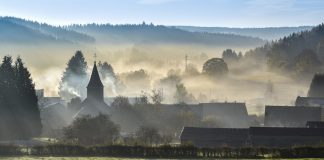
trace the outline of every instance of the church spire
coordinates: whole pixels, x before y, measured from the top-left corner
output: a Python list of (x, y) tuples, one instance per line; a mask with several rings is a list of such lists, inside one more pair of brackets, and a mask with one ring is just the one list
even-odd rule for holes
[(96, 62), (95, 60), (94, 65), (90, 79), (89, 83), (87, 87), (87, 98), (93, 98), (99, 100), (103, 100), (103, 89), (104, 87), (102, 82), (100, 78), (98, 70), (97, 69)]

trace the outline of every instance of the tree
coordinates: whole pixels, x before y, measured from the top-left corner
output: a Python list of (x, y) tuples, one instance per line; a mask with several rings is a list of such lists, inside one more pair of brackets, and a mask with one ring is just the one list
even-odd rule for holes
[(303, 76), (307, 74), (313, 74), (317, 72), (320, 69), (321, 63), (318, 58), (316, 54), (313, 50), (309, 49), (304, 49), (300, 54), (296, 56), (292, 64), (293, 71), (294, 71), (296, 75), (300, 75)]
[(9, 56), (5, 56), (2, 63), (0, 67), (0, 131), (0, 139), (26, 139), (40, 135), (42, 127), (41, 125), (40, 112), (38, 106), (38, 100), (35, 92), (35, 88), (29, 72), (23, 63), (21, 58), (18, 57), (16, 61), (14, 66), (12, 66), (12, 58)]
[(86, 87), (88, 79), (87, 78), (87, 72), (86, 74), (87, 68), (87, 64), (84, 57), (82, 52), (78, 50), (75, 54), (69, 61), (61, 79), (60, 85), (59, 88), (59, 95), (64, 99), (69, 100), (75, 97), (85, 97), (86, 93)]
[(238, 60), (241, 60), (243, 57), (243, 55), (241, 51), (240, 51), (238, 55)]
[(185, 103), (186, 99), (188, 95), (188, 93), (184, 85), (185, 84), (179, 83), (181, 84), (177, 84), (176, 87), (175, 99), (177, 103)]
[(152, 145), (160, 143), (161, 139), (161, 138), (160, 134), (159, 134), (157, 129), (153, 127), (145, 127), (143, 126), (139, 128), (136, 132), (136, 137), (138, 140), (140, 144), (147, 145), (151, 146)]
[(80, 117), (74, 120), (72, 124), (64, 129), (64, 136), (67, 140), (71, 140), (76, 142), (82, 145), (90, 145), (109, 144), (113, 144), (119, 136), (119, 127), (111, 121), (109, 116), (100, 114), (98, 116), (94, 117), (86, 116)]
[(228, 67), (226, 63), (225, 63), (223, 59), (217, 58), (212, 58), (205, 62), (203, 66), (203, 70), (202, 72), (207, 75), (214, 77), (220, 77), (226, 75), (228, 72)]
[(315, 74), (313, 78), (308, 92), (308, 96), (311, 97), (324, 97), (324, 74)]
[(136, 105), (145, 105), (149, 104), (149, 100), (147, 95), (143, 90), (141, 94), (139, 97), (136, 97), (135, 102)]
[(222, 55), (222, 59), (227, 63), (237, 62), (239, 59), (239, 58), (237, 54), (234, 50), (230, 49), (227, 49), (223, 51)]
[(118, 109), (126, 109), (131, 107), (131, 103), (130, 105), (128, 98), (123, 96), (118, 96), (116, 97), (115, 97), (111, 105), (113, 108)]
[(109, 77), (116, 78), (116, 75), (112, 66), (108, 63), (107, 62), (101, 63), (101, 61), (99, 61), (98, 66), (99, 72), (102, 77)]
[(40, 112), (38, 106), (38, 100), (36, 95), (35, 86), (31, 78), (31, 75), (27, 68), (24, 65), (21, 58), (19, 57), (18, 57), (15, 63), (16, 81), (16, 83), (18, 91), (17, 99), (19, 99), (19, 106), (22, 108), (18, 111), (21, 111), (21, 121), (22, 119), (21, 125), (23, 126), (25, 133), (24, 137), (28, 138), (29, 137), (34, 137), (40, 135), (41, 133), (42, 126), (41, 125)]
[(0, 139), (14, 139), (18, 138), (18, 126), (20, 126), (16, 118), (17, 115), (15, 115), (16, 106), (13, 102), (18, 102), (15, 98), (15, 93), (17, 90), (15, 83), (15, 76), (14, 69), (12, 66), (12, 58), (9, 56), (5, 56), (0, 67), (0, 110), (0, 119), (1, 117), (0, 124), (1, 126), (0, 131), (1, 129), (0, 135)]
[(125, 78), (126, 83), (134, 88), (142, 89), (143, 90), (148, 89), (150, 88), (150, 84), (151, 82), (149, 74), (143, 69), (139, 69), (141, 70), (136, 70), (127, 74)]
[(162, 90), (153, 89), (152, 92), (151, 97), (153, 104), (157, 105), (161, 104), (161, 103), (163, 100), (163, 95)]
[(101, 61), (99, 61), (98, 65), (98, 69), (102, 82), (106, 84), (105, 86), (106, 86), (108, 93), (112, 92), (115, 95), (117, 95), (117, 90), (121, 90), (123, 85), (122, 83), (117, 76), (114, 71), (113, 66), (106, 62), (101, 63)]

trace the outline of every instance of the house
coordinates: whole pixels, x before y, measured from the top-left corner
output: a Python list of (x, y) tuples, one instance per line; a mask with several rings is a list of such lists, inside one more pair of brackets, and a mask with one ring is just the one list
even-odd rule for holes
[(61, 105), (66, 105), (66, 101), (65, 101), (59, 97), (45, 97), (44, 94), (44, 89), (38, 89), (40, 90), (36, 90), (36, 95), (38, 99), (38, 104), (40, 108), (40, 109), (44, 108), (48, 106), (54, 105), (58, 103), (63, 104)]
[(184, 127), (181, 133), (180, 140), (182, 145), (183, 144), (189, 144), (193, 145), (197, 147), (205, 147), (209, 148), (220, 147), (226, 147), (224, 146), (233, 147), (244, 146), (248, 145), (248, 141), (249, 129), (247, 128), (204, 128), (188, 127)]
[(305, 127), (307, 122), (310, 121), (320, 121), (321, 119), (321, 108), (319, 107), (308, 107), (282, 106), (265, 106), (265, 111), (264, 126), (269, 127)]
[(324, 122), (322, 121), (308, 121), (306, 125), (307, 128), (324, 128)]
[(295, 104), (297, 106), (312, 106), (323, 107), (324, 105), (324, 98), (322, 97), (302, 97), (298, 96), (296, 99)]
[(226, 102), (224, 103), (200, 103), (199, 106), (201, 107), (202, 111), (202, 118), (206, 118), (211, 117), (216, 118), (217, 121), (225, 127), (223, 128), (248, 128), (250, 123), (250, 118), (249, 118), (245, 103), (235, 103), (237, 102), (231, 103)]
[(250, 127), (249, 131), (250, 143), (253, 147), (281, 147), (304, 146), (310, 146), (319, 145), (324, 143), (324, 128), (303, 128), (297, 127), (299, 128), (293, 127), (294, 128), (280, 127)]
[(180, 136), (181, 144), (190, 144), (200, 148), (228, 147), (236, 148), (245, 147), (283, 147), (304, 146), (311, 146), (320, 145), (324, 143), (324, 128), (302, 128), (270, 127), (261, 127), (239, 128), (204, 128), (184, 127)]
[(321, 120), (324, 121), (324, 98), (322, 97), (301, 97), (299, 96), (296, 98), (295, 105), (299, 107), (300, 106), (307, 106), (320, 107), (322, 108), (321, 115)]
[(193, 115), (200, 119), (200, 120), (209, 119), (215, 120), (221, 127), (226, 128), (248, 128), (250, 123), (250, 118), (248, 115), (247, 109), (246, 108), (245, 103), (231, 103), (225, 102), (223, 103), (219, 102), (217, 103), (210, 103), (188, 104), (162, 104), (160, 108), (161, 114), (167, 115), (178, 114), (185, 111), (193, 113)]
[(40, 113), (42, 122), (42, 127), (43, 125), (42, 131), (42, 135), (48, 137), (48, 136), (53, 137), (57, 137), (61, 136), (60, 133), (57, 133), (63, 128), (67, 126), (71, 123), (72, 120), (70, 111), (68, 110), (66, 106), (65, 106), (60, 103), (54, 103), (56, 104), (51, 104), (46, 106), (42, 108)]

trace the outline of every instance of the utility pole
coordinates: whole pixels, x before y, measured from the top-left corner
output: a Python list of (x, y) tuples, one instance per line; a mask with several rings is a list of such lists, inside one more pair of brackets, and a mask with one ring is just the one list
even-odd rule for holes
[(187, 71), (188, 63), (188, 55), (185, 55), (185, 71)]

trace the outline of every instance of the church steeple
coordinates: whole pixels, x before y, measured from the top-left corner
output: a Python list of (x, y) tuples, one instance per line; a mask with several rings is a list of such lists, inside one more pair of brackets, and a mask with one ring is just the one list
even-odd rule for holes
[(97, 69), (96, 62), (94, 62), (94, 65), (91, 76), (89, 83), (87, 87), (87, 98), (95, 100), (103, 100), (103, 89), (104, 87), (102, 82), (101, 81), (98, 70)]

